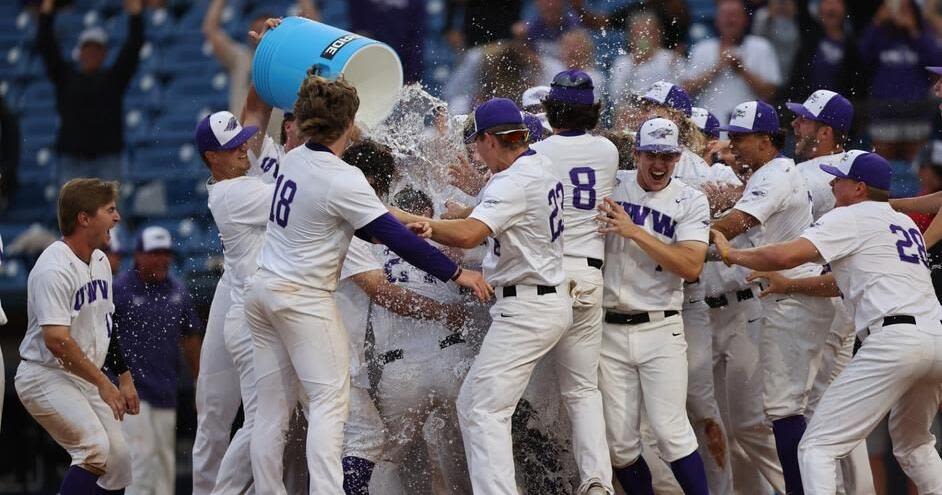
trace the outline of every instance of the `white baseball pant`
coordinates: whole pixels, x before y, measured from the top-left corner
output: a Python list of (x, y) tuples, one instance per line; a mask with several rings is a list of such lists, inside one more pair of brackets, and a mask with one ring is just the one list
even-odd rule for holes
[(580, 481), (578, 493), (583, 493), (594, 483), (600, 484), (609, 492), (613, 492), (611, 459), (607, 449), (602, 398), (598, 385), (598, 373), (603, 331), (603, 275), (601, 269), (589, 266), (587, 258), (564, 257), (564, 266), (572, 299), (572, 326), (565, 332), (552, 352), (556, 364), (560, 390), (572, 428), (572, 444)]
[[(211, 305), (200, 353), (200, 372), (196, 380), (195, 402), (197, 413), (197, 425), (192, 454), (193, 495), (209, 495), (214, 489), (221, 462), (229, 447), (232, 427), (241, 402), (239, 374), (231, 357), (226, 349), (224, 331), (226, 316), (231, 304), (228, 277), (224, 274), (217, 284)], [(240, 447), (242, 454), (237, 457), (243, 460), (241, 472), (252, 472), (248, 448), (250, 433), (241, 429), (232, 437), (231, 443)]]
[(128, 447), (131, 452), (133, 480), (126, 490), (126, 495), (157, 495), (174, 493), (175, 485), (175, 448), (176, 408), (157, 408), (142, 400), (140, 406), (140, 413), (136, 415), (126, 415), (122, 425)]
[(240, 429), (240, 434), (232, 439), (220, 465), (213, 493), (220, 495), (235, 493), (245, 493), (252, 489), (253, 483), (249, 451), (251, 434), (254, 427), (257, 403), (255, 386), (256, 380), (254, 368), (254, 351), (252, 337), (245, 314), (244, 305), (236, 304), (231, 307), (227, 313), (223, 332), (226, 350), (239, 373), (240, 394), (243, 410), (244, 421)]
[(704, 301), (704, 293), (701, 283), (694, 283), (685, 285), (685, 303), (681, 314), (687, 343), (688, 378), (687, 395), (687, 412), (696, 434), (707, 477), (710, 493), (724, 494), (732, 492), (732, 473), (727, 440), (727, 432), (718, 406), (714, 385), (714, 357), (712, 329), (709, 324), (709, 308)]
[(572, 325), (572, 301), (561, 285), (554, 293), (537, 295), (537, 287), (517, 285), (515, 297), (502, 297), (502, 287), (496, 288), (498, 299), (491, 309), (492, 323), (485, 337), (480, 351), (462, 385), (457, 402), (459, 419), (474, 493), (493, 495), (517, 495), (510, 420), (537, 363), (559, 343)]
[(792, 295), (774, 294), (762, 299), (763, 311), (760, 347), (760, 359), (764, 368), (763, 379), (763, 395), (765, 414), (772, 421), (804, 414), (815, 378), (820, 367), (824, 344), (834, 317), (834, 306), (830, 299), (796, 294)]
[(344, 428), (342, 453), (343, 457), (356, 457), (368, 460), (376, 464), (380, 462), (386, 443), (386, 437), (385, 426), (376, 406), (367, 389), (351, 382), (349, 416)]
[(17, 394), (24, 407), (50, 435), (71, 457), (71, 465), (77, 465), (90, 472), (99, 474), (98, 485), (107, 490), (118, 490), (126, 487), (132, 482), (131, 456), (119, 421), (115, 419), (112, 410), (101, 398), (95, 386), (62, 370), (53, 369), (22, 360), (18, 367), (14, 383)]
[[(427, 448), (432, 477), (444, 484), (444, 493), (472, 493), (460, 431), (457, 424), (456, 399), (469, 362), (472, 358), (464, 343), (457, 343), (441, 348), (438, 340), (431, 340), (428, 346), (413, 346), (400, 349), (402, 357), (385, 363), (376, 391), (377, 403), (387, 434), (387, 449), (383, 456), (384, 460), (400, 465), (417, 440), (423, 440)], [(428, 335), (434, 339), (448, 334), (444, 331)], [(389, 356), (394, 350), (389, 349), (385, 354)]]
[[(721, 413), (729, 426), (728, 432), (746, 456), (731, 456), (736, 491), (747, 495), (767, 493), (767, 487), (751, 474), (757, 470), (767, 482), (780, 493), (785, 493), (783, 472), (776, 452), (774, 435), (764, 413), (762, 397), (763, 372), (759, 357), (759, 343), (761, 339), (761, 321), (763, 309), (757, 297), (741, 300), (734, 291), (726, 294), (727, 306), (709, 309), (709, 319), (714, 341), (714, 379), (718, 404)], [(758, 293), (758, 288), (752, 288), (755, 297)]]
[(913, 324), (898, 324), (881, 327), (877, 322), (855, 357), (825, 392), (799, 446), (799, 459), (805, 494), (836, 494), (837, 460), (848, 455), (859, 443), (863, 442), (885, 414), (890, 411), (889, 426), (895, 456), (904, 471), (915, 484), (920, 494), (942, 494), (942, 460), (935, 448), (935, 438), (929, 430), (942, 398), (942, 335), (930, 333)]
[(681, 315), (666, 317), (655, 317), (651, 322), (634, 325), (605, 324), (599, 370), (599, 383), (603, 398), (603, 407), (609, 448), (613, 466), (620, 468), (634, 463), (642, 453), (640, 426), (642, 402), (657, 440), (658, 449), (665, 461), (672, 462), (691, 454), (697, 449), (696, 437), (686, 413), (687, 373), (686, 343)]
[(245, 301), (246, 313), (254, 340), (257, 402), (256, 419), (251, 439), (252, 468), (256, 492), (277, 495), (287, 494), (283, 479), (283, 456), (288, 422), (297, 400), (299, 387), (305, 393), (308, 406), (308, 428), (306, 442), (307, 461), (310, 478), (310, 493), (342, 493), (343, 472), (341, 462), (344, 424), (348, 414), (350, 374), (348, 337), (330, 292), (306, 289), (260, 270), (252, 281)]
[[(815, 380), (806, 411), (806, 417), (810, 420), (814, 415), (814, 411), (823, 394), (831, 383), (845, 368), (852, 358), (856, 338), (853, 319), (839, 298), (832, 298), (835, 308), (835, 314), (826, 341), (822, 358), (822, 363)], [(838, 484), (838, 494), (859, 495), (876, 495), (869, 459), (866, 442), (860, 442), (848, 456), (841, 459)]]

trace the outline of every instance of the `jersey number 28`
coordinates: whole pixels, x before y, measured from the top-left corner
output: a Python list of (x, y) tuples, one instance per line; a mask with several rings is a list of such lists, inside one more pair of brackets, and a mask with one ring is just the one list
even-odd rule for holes
[(291, 180), (285, 180), (283, 175), (277, 178), (276, 186), (274, 192), (271, 205), (269, 220), (276, 223), (283, 228), (287, 226), (291, 204), (296, 193), (296, 183)]
[(557, 183), (555, 187), (548, 192), (548, 204), (553, 207), (549, 219), (549, 223), (551, 235), (551, 239), (554, 243), (562, 232), (564, 228), (563, 224), (561, 206), (563, 204), (564, 192), (562, 183)]
[[(927, 253), (924, 240), (920, 232), (916, 229), (912, 228), (907, 231), (905, 228), (898, 225), (890, 225), (890, 231), (900, 237), (896, 244), (900, 259), (905, 262), (916, 264), (920, 263), (927, 267), (929, 266)], [(915, 245), (915, 253), (908, 252)]]

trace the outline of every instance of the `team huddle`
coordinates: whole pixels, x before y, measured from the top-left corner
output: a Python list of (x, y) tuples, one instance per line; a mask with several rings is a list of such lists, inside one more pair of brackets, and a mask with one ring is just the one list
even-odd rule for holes
[[(429, 191), (397, 186), (397, 160), (390, 149), (362, 135), (354, 122), (360, 99), (352, 85), (308, 75), (278, 141), (264, 134), (272, 110), (251, 90), (241, 116), (218, 111), (198, 123), (194, 141), (210, 173), (208, 204), (224, 247), (224, 270), (212, 303), (197, 385), (198, 429), (193, 455), (194, 493), (367, 493), (376, 463), (403, 464), (416, 442), (428, 444), (427, 467), (434, 493), (517, 494), (522, 485), (511, 420), (541, 362), (550, 363), (572, 440), (564, 453), (574, 465), (578, 494), (648, 494), (677, 487), (684, 493), (874, 493), (864, 440), (888, 411), (895, 456), (921, 493), (942, 493), (942, 463), (929, 427), (942, 401), (942, 309), (932, 294), (924, 237), (904, 211), (939, 211), (940, 197), (889, 200), (891, 168), (878, 154), (844, 148), (854, 109), (844, 96), (818, 90), (802, 103), (789, 103), (799, 163), (781, 154), (786, 137), (776, 109), (761, 101), (742, 102), (724, 127), (707, 109), (693, 107), (683, 88), (662, 80), (640, 97), (627, 157), (607, 138), (593, 133), (602, 110), (589, 75), (571, 69), (556, 75), (542, 99), (543, 114), (526, 114), (511, 100), (494, 97), (459, 119), (471, 159), (453, 193), (467, 202), (436, 205)], [(112, 332), (111, 272), (102, 249), (117, 221), (117, 184), (78, 178), (63, 186), (59, 199), (60, 240), (45, 250), (28, 278), (28, 328), (14, 385), (24, 406), (72, 458), (60, 494), (122, 493), (131, 480), (130, 457), (119, 426), (124, 414), (138, 413), (134, 384)], [(286, 464), (299, 405), (306, 428), (304, 467)], [(730, 136), (726, 163), (714, 163), (720, 131)], [(245, 420), (230, 439), (230, 427), (241, 403)], [(310, 479), (296, 487), (298, 468)]]

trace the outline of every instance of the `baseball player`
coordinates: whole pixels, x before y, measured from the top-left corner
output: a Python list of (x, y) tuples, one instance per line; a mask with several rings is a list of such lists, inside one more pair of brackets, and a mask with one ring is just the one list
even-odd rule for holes
[[(306, 447), (311, 493), (343, 491), (341, 462), (343, 425), (348, 413), (349, 383), (349, 351), (346, 331), (341, 328), (333, 297), (342, 258), (355, 230), (360, 237), (384, 242), (407, 260), (443, 281), (454, 280), (463, 286), (472, 287), (479, 297), (486, 298), (490, 290), (479, 273), (462, 269), (402, 225), (377, 198), (360, 171), (347, 164), (337, 156), (346, 147), (355, 128), (353, 120), (360, 103), (355, 89), (343, 80), (329, 81), (312, 74), (301, 85), (294, 113), (301, 133), (310, 140), (284, 157), (271, 201), (267, 230), (258, 260), (259, 268), (246, 295), (245, 307), (254, 340), (257, 401), (258, 405), (251, 443), (253, 474), (257, 492), (285, 494), (280, 462), (288, 418), (299, 386), (303, 389), (310, 413)], [(428, 226), (416, 225), (419, 231)]]
[[(404, 316), (381, 306), (374, 309), (371, 318), (375, 339), (375, 355), (382, 366), (382, 373), (376, 388), (377, 405), (387, 429), (388, 449), (384, 456), (385, 460), (400, 465), (417, 440), (423, 440), (430, 459), (430, 469), (424, 471), (425, 476), (443, 484), (443, 491), (449, 493), (472, 493), (459, 429), (455, 404), (461, 382), (474, 356), (459, 325), (464, 324), (464, 318), (443, 320), (449, 313), (460, 315), (463, 299), (456, 284), (440, 282), (430, 275), (418, 269), (387, 249), (383, 257), (383, 270), (389, 283), (437, 302), (450, 310), (433, 319)], [(392, 204), (408, 212), (430, 218), (435, 214), (432, 202), (424, 193), (408, 187), (395, 195)]]
[[(754, 285), (746, 280), (747, 271), (739, 267), (728, 267), (721, 263), (706, 263), (700, 277), (705, 304), (708, 308), (705, 333), (711, 337), (713, 369), (713, 393), (729, 439), (729, 460), (736, 494), (771, 494), (773, 488), (784, 493), (784, 480), (775, 449), (772, 431), (766, 422), (762, 404), (762, 384), (758, 352), (762, 308)], [(713, 163), (703, 189), (712, 189), (715, 201), (711, 206), (715, 215), (724, 214), (741, 195), (743, 181), (749, 180), (750, 168), (734, 162), (735, 169), (722, 163)], [(719, 135), (719, 121), (705, 109), (694, 107), (691, 117), (704, 134), (708, 142), (704, 155), (705, 160), (719, 159), (715, 142)], [(752, 247), (751, 237), (758, 232), (749, 232), (733, 241), (740, 245)], [(692, 372), (688, 396), (705, 395), (694, 391), (696, 383), (706, 382), (694, 380)], [(685, 330), (690, 345), (692, 329)]]
[[(802, 103), (787, 102), (787, 106), (796, 116), (792, 123), (792, 128), (796, 138), (796, 157), (806, 160), (796, 165), (804, 178), (812, 200), (812, 214), (814, 221), (834, 208), (834, 196), (829, 188), (834, 176), (822, 171), (820, 164), (834, 165), (844, 157), (844, 146), (853, 118), (853, 105), (841, 95), (827, 90), (817, 90)], [(833, 298), (834, 316), (828, 333), (822, 359), (809, 400), (806, 417), (811, 418), (818, 401), (831, 381), (840, 373), (851, 359), (855, 342), (853, 319), (840, 298)], [(841, 460), (842, 482), (847, 493), (865, 495), (875, 493), (866, 444), (861, 442), (850, 456)]]
[(896, 212), (886, 203), (891, 182), (891, 167), (885, 159), (875, 154), (851, 149), (837, 165), (821, 164), (821, 168), (835, 177), (832, 182), (836, 208), (819, 219), (797, 239), (747, 250), (731, 249), (719, 231), (714, 234), (717, 248), (725, 261), (765, 272), (784, 270), (811, 261), (823, 260), (831, 265), (832, 273), (810, 279), (788, 280), (772, 274), (769, 293), (801, 293), (832, 297), (842, 294), (852, 309), (856, 331), (863, 344), (848, 366), (827, 388), (800, 444), (799, 455), (805, 494), (836, 494), (837, 459), (849, 455), (858, 443), (862, 443), (888, 410), (895, 456), (920, 493), (942, 493), (942, 460), (934, 449), (935, 439), (929, 430), (942, 398), (942, 309), (934, 297), (923, 239), (911, 218)]
[(608, 443), (616, 476), (627, 493), (653, 493), (651, 473), (641, 454), (640, 419), (642, 401), (662, 455), (669, 465), (685, 494), (707, 494), (708, 490), (703, 462), (697, 450), (696, 436), (686, 414), (687, 374), (686, 342), (683, 322), (679, 314), (683, 301), (683, 281), (698, 279), (707, 249), (709, 206), (704, 195), (672, 177), (681, 153), (678, 126), (667, 119), (655, 118), (643, 123), (637, 132), (634, 157), (637, 171), (621, 171), (612, 196), (599, 205), (600, 233), (607, 234), (604, 301), (605, 320), (599, 378), (603, 399)]
[[(473, 131), (465, 141), (475, 143), (476, 151), (493, 175), (480, 194), (480, 202), (466, 218), (430, 221), (433, 240), (445, 245), (469, 249), (487, 241), (488, 250), (483, 265), (488, 282), (496, 288), (497, 301), (491, 309), (492, 323), (485, 337), (480, 351), (465, 379), (458, 397), (458, 414), (474, 493), (511, 495), (517, 494), (510, 419), (538, 362), (562, 341), (572, 324), (572, 304), (565, 280), (562, 243), (565, 190), (562, 182), (552, 175), (550, 159), (527, 147), (527, 131), (518, 108), (511, 100), (494, 98), (478, 106), (472, 115)], [(600, 483), (581, 487), (592, 495), (607, 493), (607, 488)], [(559, 383), (572, 383), (571, 378), (564, 378)], [(428, 220), (414, 216), (411, 220)]]
[[(732, 475), (726, 442), (726, 430), (723, 424), (714, 392), (712, 338), (708, 326), (708, 307), (704, 302), (704, 284), (698, 279), (684, 284), (684, 306), (681, 313), (685, 329), (685, 337), (689, 345), (687, 353), (689, 373), (687, 407), (702, 449), (711, 492), (728, 493), (732, 486)], [(670, 120), (678, 126), (682, 151), (680, 159), (674, 168), (673, 177), (695, 188), (707, 191), (706, 185), (710, 183), (740, 182), (731, 174), (724, 176), (719, 173), (727, 169), (711, 168), (692, 148), (705, 148), (705, 143), (700, 138), (701, 134), (692, 118), (692, 108), (688, 94), (680, 87), (665, 81), (658, 81), (641, 98), (641, 112), (645, 119), (660, 117)], [(656, 480), (663, 471), (655, 468), (654, 473)], [(709, 195), (707, 201), (714, 202)]]
[[(766, 416), (772, 421), (778, 456), (782, 467), (788, 493), (801, 493), (801, 479), (797, 459), (797, 447), (806, 426), (804, 415), (812, 385), (820, 363), (822, 347), (834, 316), (833, 301), (798, 294), (766, 299), (763, 304), (760, 358), (763, 365), (763, 397)], [(747, 182), (741, 198), (724, 217), (714, 222), (714, 228), (732, 238), (760, 225), (764, 228), (756, 240), (761, 245), (794, 239), (812, 222), (811, 202), (805, 181), (792, 160), (779, 155), (785, 139), (775, 109), (762, 101), (750, 101), (737, 106), (728, 125), (720, 129), (729, 132), (732, 152), (737, 160), (750, 165), (754, 172)], [(816, 276), (821, 270), (821, 266), (807, 263), (787, 271), (784, 275), (794, 278)]]
[(559, 73), (553, 80), (550, 91), (543, 99), (543, 105), (554, 135), (532, 145), (533, 150), (549, 158), (552, 172), (563, 185), (565, 200), (562, 208), (564, 268), (571, 287), (573, 310), (573, 325), (562, 337), (552, 354), (558, 365), (567, 372), (559, 372), (560, 388), (573, 428), (573, 449), (580, 476), (580, 493), (594, 482), (611, 491), (611, 464), (606, 447), (601, 395), (598, 389), (597, 374), (602, 336), (602, 270), (605, 255), (604, 240), (596, 232), (595, 209), (601, 199), (610, 196), (618, 167), (618, 151), (607, 138), (588, 134), (598, 123), (601, 104), (595, 100), (593, 82), (584, 71), (570, 70)]
[[(45, 249), (30, 273), (28, 281), (28, 329), (18, 351), (21, 357), (14, 383), (18, 395), (25, 408), (70, 455), (73, 462), (62, 482), (60, 494), (122, 493), (131, 480), (131, 459), (119, 424), (125, 414), (138, 414), (139, 402), (132, 378), (124, 362), (117, 340), (111, 338), (113, 309), (112, 276), (107, 256), (99, 249), (109, 243), (109, 231), (120, 219), (115, 203), (118, 196), (118, 184), (97, 179), (72, 179), (61, 188), (58, 200), (58, 217), (62, 238)], [(119, 376), (117, 388), (101, 370), (103, 365)]]

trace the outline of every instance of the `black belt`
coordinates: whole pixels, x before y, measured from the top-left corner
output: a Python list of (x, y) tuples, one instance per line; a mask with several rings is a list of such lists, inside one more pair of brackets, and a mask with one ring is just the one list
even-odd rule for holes
[[(503, 297), (515, 297), (517, 294), (516, 285), (511, 285), (502, 287), (502, 293)], [(537, 285), (537, 295), (543, 295), (552, 293), (556, 293), (556, 286), (551, 286)]]
[[(378, 355), (377, 357), (384, 365), (404, 358), (404, 353), (402, 349), (394, 349)], [(449, 335), (440, 341), (439, 346), (441, 350), (457, 344), (467, 343), (460, 332), (456, 332)]]
[(601, 270), (603, 266), (604, 262), (602, 260), (594, 258), (588, 257), (590, 258), (586, 258), (588, 266)]
[[(648, 312), (633, 314), (616, 313), (616, 312), (607, 311), (605, 315), (605, 322), (610, 324), (631, 325), (636, 325), (650, 322), (650, 316)], [(674, 310), (664, 311), (664, 317), (666, 318), (679, 314), (679, 312)]]
[(892, 325), (901, 324), (908, 324), (915, 325), (916, 321), (915, 317), (908, 315), (892, 315), (884, 318), (882, 326), (884, 327)]
[[(705, 297), (704, 300), (709, 307), (715, 309), (727, 306), (729, 302), (725, 294), (714, 297)], [(748, 288), (736, 292), (737, 300), (740, 302), (754, 298), (754, 295), (752, 289)]]

